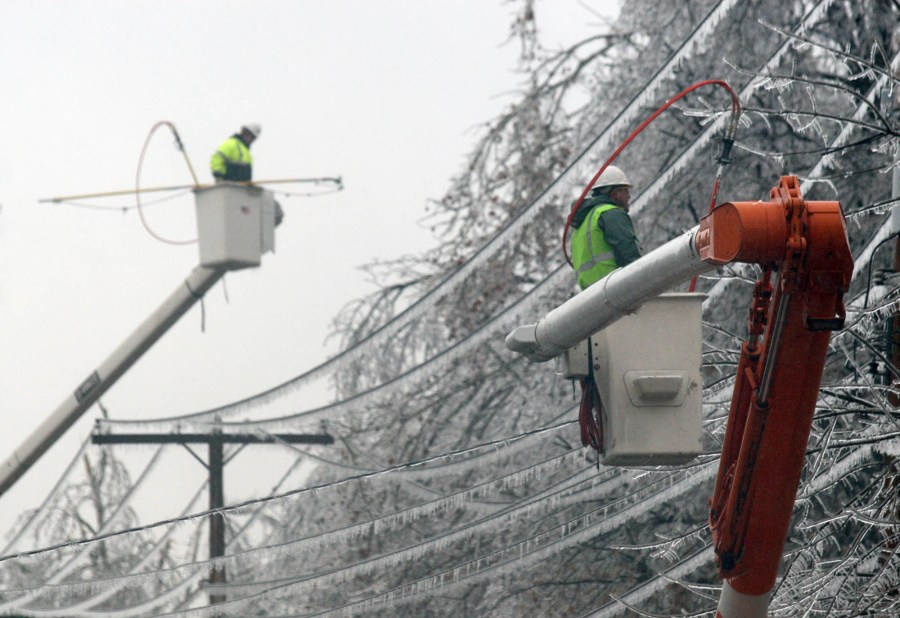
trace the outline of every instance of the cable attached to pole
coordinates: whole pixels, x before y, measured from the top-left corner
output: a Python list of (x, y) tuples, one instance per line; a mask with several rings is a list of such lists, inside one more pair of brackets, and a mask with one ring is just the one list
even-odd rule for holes
[[(290, 178), (268, 179), (253, 181), (244, 181), (233, 183), (242, 186), (261, 186), (277, 184), (295, 184), (310, 183), (315, 185), (328, 184), (334, 185), (334, 192), (343, 190), (342, 177), (336, 177), (300, 178)], [(114, 197), (135, 194), (135, 189), (119, 190), (53, 197), (39, 199), (37, 203), (69, 203), (74, 205), (73, 200)], [(211, 184), (195, 183), (195, 184), (174, 185), (153, 187), (142, 187), (138, 189), (141, 194), (156, 192), (178, 191), (207, 188), (215, 185)], [(329, 194), (333, 191), (329, 192), (302, 194), (312, 196)], [(119, 210), (123, 209), (118, 207), (108, 207)]]
[[(742, 111), (740, 102), (736, 94), (725, 84), (732, 96), (732, 114), (727, 128), (722, 140), (722, 150), (716, 160), (717, 166), (716, 176), (707, 213), (708, 214), (715, 208), (718, 194), (725, 167), (731, 163), (731, 152), (735, 139), (737, 128)], [(696, 290), (697, 278), (695, 275), (690, 282), (688, 290), (692, 293)]]
[(172, 240), (159, 235), (150, 227), (144, 216), (140, 198), (141, 193), (140, 186), (140, 181), (144, 158), (151, 139), (154, 134), (161, 126), (165, 126), (169, 127), (173, 134), (178, 148), (182, 153), (193, 178), (195, 187), (200, 184), (188, 157), (180, 137), (173, 123), (165, 121), (160, 121), (153, 125), (146, 138), (140, 154), (137, 168), (135, 184), (135, 194), (137, 210), (142, 224), (149, 234), (156, 239), (167, 244), (176, 245), (184, 245), (196, 243), (198, 239), (184, 240)]
[(193, 179), (195, 187), (201, 184), (197, 176), (185, 149), (181, 139), (174, 124), (168, 123), (173, 133), (176, 143), (177, 148), (181, 151)]
[(588, 193), (605, 170), (631, 142), (639, 134), (663, 112), (688, 94), (699, 88), (710, 85), (716, 85), (722, 87), (730, 94), (732, 102), (731, 119), (723, 140), (723, 150), (717, 160), (719, 167), (713, 191), (712, 201), (713, 207), (718, 191), (721, 175), (725, 165), (730, 162), (730, 154), (742, 108), (739, 98), (729, 84), (723, 80), (704, 80), (686, 88), (662, 105), (638, 126), (617, 148), (601, 167), (587, 185), (573, 206), (567, 218), (564, 228), (562, 239), (563, 254), (569, 266), (573, 264), (567, 248), (568, 233), (575, 214), (582, 204)]

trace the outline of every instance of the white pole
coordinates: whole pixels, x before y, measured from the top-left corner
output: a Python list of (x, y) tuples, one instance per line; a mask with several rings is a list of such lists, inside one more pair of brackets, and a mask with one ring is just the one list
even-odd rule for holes
[(717, 610), (717, 618), (766, 618), (768, 614), (768, 609), (770, 597), (770, 593), (765, 593), (761, 595), (747, 595), (734, 590), (726, 579), (723, 583), (721, 595)]
[(164, 303), (152, 314), (24, 441), (0, 466), (0, 496), (22, 476), (83, 413), (88, 409), (192, 306), (224, 275), (225, 270), (211, 269), (198, 266)]
[(701, 261), (695, 247), (695, 237), (699, 228), (695, 227), (681, 236), (669, 242), (625, 267), (618, 269), (550, 312), (536, 324), (518, 327), (507, 336), (506, 344), (509, 349), (522, 354), (536, 362), (544, 362), (552, 359), (624, 316), (635, 311), (644, 303), (676, 285), (716, 267)]

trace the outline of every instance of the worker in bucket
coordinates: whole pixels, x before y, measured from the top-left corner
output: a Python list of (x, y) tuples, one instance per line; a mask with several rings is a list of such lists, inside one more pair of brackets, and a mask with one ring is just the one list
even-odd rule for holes
[[(228, 181), (239, 182), (248, 182), (252, 180), (252, 157), (250, 151), (250, 146), (260, 134), (262, 128), (256, 123), (249, 123), (242, 126), (239, 132), (226, 139), (211, 157), (210, 167), (216, 183)], [(279, 203), (275, 200), (275, 226), (280, 225), (284, 216), (283, 210)]]
[[(631, 263), (641, 256), (632, 221), (628, 213), (631, 184), (622, 170), (614, 166), (608, 166), (598, 179), (588, 198), (584, 200), (572, 218), (573, 234), (571, 248), (572, 263), (579, 287), (583, 290), (612, 273), (615, 269)], [(602, 432), (603, 406), (590, 362), (591, 374), (580, 380), (582, 394), (579, 415), (582, 445), (589, 445), (597, 451), (603, 453), (603, 436)]]
[(242, 126), (239, 132), (231, 136), (223, 142), (211, 158), (210, 165), (211, 171), (217, 182), (227, 181), (244, 182), (252, 180), (252, 156), (250, 152), (250, 146), (260, 134), (261, 128), (259, 124), (250, 123)]
[(588, 198), (584, 200), (572, 220), (573, 231), (571, 250), (572, 261), (579, 287), (583, 290), (609, 274), (617, 268), (631, 263), (641, 256), (632, 221), (628, 213), (631, 184), (622, 170), (614, 166), (608, 166), (598, 179)]

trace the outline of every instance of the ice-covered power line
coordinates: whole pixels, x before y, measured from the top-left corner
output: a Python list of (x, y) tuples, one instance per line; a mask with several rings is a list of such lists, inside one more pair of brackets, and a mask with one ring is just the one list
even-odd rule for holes
[[(586, 495), (594, 497), (613, 490), (624, 482), (618, 472), (603, 483), (597, 480), (589, 466), (577, 472), (567, 479), (534, 496), (524, 498), (494, 514), (460, 526), (415, 545), (356, 563), (335, 568), (329, 564), (324, 569), (295, 575), (285, 574), (283, 569), (278, 578), (237, 582), (215, 586), (216, 590), (227, 591), (231, 598), (253, 596), (271, 588), (308, 582), (312, 580), (342, 582), (352, 579), (354, 570), (358, 573), (371, 573), (380, 570), (373, 564), (391, 560), (398, 565), (425, 557), (431, 549), (442, 550), (454, 543), (484, 532), (488, 533), (510, 523), (547, 511), (553, 511), (574, 503), (581, 503)], [(400, 514), (395, 522), (393, 516), (360, 523), (341, 530), (327, 532), (274, 547), (262, 548), (252, 551), (267, 562), (281, 564), (284, 557), (296, 558), (296, 552), (305, 552), (309, 546), (335, 545), (339, 547), (358, 534), (379, 534), (389, 526), (406, 525), (414, 522), (403, 517), (417, 515), (418, 507)], [(446, 510), (464, 506), (460, 501), (441, 500), (438, 505)]]
[[(497, 443), (498, 447), (463, 459), (449, 458), (445, 461), (425, 467), (417, 466), (395, 470), (395, 476), (402, 476), (403, 480), (412, 479), (428, 480), (448, 475), (460, 475), (475, 469), (485, 469), (499, 460), (504, 460), (535, 448), (546, 441), (551, 434), (541, 432), (524, 434), (521, 438), (509, 438)], [(385, 469), (384, 465), (376, 468), (344, 463), (316, 455), (311, 456), (318, 462), (336, 468), (349, 469), (362, 474), (373, 474)], [(552, 426), (561, 431), (574, 425), (574, 421), (566, 421)], [(297, 452), (306, 452), (291, 445), (287, 445)]]
[[(440, 592), (445, 593), (454, 588), (488, 576), (494, 576), (500, 571), (525, 568), (529, 565), (632, 521), (639, 513), (648, 511), (662, 504), (671, 502), (683, 494), (712, 479), (714, 475), (714, 465), (705, 465), (678, 482), (644, 496), (639, 500), (611, 513), (605, 508), (589, 512), (550, 530), (543, 532), (493, 553), (453, 567), (428, 577), (371, 597), (320, 613), (315, 616), (336, 616), (359, 610), (373, 610), (381, 607), (406, 603), (420, 595)], [(197, 618), (208, 615), (202, 611), (182, 614), (186, 617)], [(282, 590), (273, 590), (272, 594), (281, 594)], [(292, 586), (285, 587), (292, 590)]]
[[(100, 427), (137, 427), (145, 430), (178, 427), (182, 429), (197, 427), (241, 428), (246, 431), (263, 430), (275, 431), (280, 428), (296, 427), (298, 423), (314, 423), (324, 420), (332, 420), (340, 415), (359, 411), (370, 405), (379, 397), (389, 396), (398, 385), (427, 379), (443, 371), (453, 363), (472, 354), (480, 346), (495, 339), (498, 332), (511, 326), (531, 311), (551, 286), (559, 283), (559, 278), (547, 277), (526, 294), (522, 295), (501, 311), (457, 342), (389, 380), (336, 402), (299, 412), (263, 419), (244, 421), (217, 420), (205, 412), (181, 416), (150, 419), (97, 419)], [(563, 272), (561, 267), (556, 271)]]
[[(416, 582), (364, 600), (318, 614), (324, 616), (337, 615), (342, 611), (369, 609), (390, 604), (402, 603), (417, 595), (438, 590), (443, 592), (476, 575), (484, 575), (488, 570), (512, 564), (518, 569), (535, 558), (539, 551), (532, 551), (509, 562), (496, 565), (480, 565), (480, 559)], [(670, 500), (691, 489), (708, 476), (710, 480), (714, 473), (709, 465), (696, 471), (690, 476), (674, 483), (667, 489), (643, 499), (624, 510), (598, 520), (595, 525), (588, 527), (587, 532), (593, 537), (612, 524), (626, 521), (617, 522), (625, 513), (630, 518), (635, 516), (632, 510), (637, 508), (650, 509), (657, 505), (662, 498)], [(705, 550), (678, 562), (666, 574), (639, 586), (630, 593), (620, 598), (626, 603), (637, 603), (656, 593), (673, 578), (679, 578), (707, 563), (711, 551)], [(831, 481), (846, 473), (848, 468), (858, 462), (858, 457), (846, 458), (832, 475)], [(617, 615), (625, 608), (620, 602), (598, 612), (598, 616)], [(554, 542), (554, 551), (560, 551), (569, 546), (572, 540), (563, 533), (563, 541)], [(203, 612), (184, 615), (203, 616)], [(578, 527), (580, 533), (586, 531)], [(701, 556), (707, 560), (701, 562)]]
[[(515, 483), (521, 482), (521, 480), (529, 476), (529, 474), (533, 475), (537, 472), (536, 468), (541, 466), (537, 466), (534, 470), (530, 472), (527, 470), (521, 471), (515, 474), (516, 479)], [(471, 492), (473, 496), (479, 493), (477, 489), (473, 489)], [(126, 578), (116, 579), (117, 582), (121, 583)], [(96, 586), (100, 585), (100, 582), (93, 582), (93, 585)], [(67, 587), (63, 584), (62, 588), (64, 589)], [(534, 500), (528, 500), (528, 502), (534, 502)], [(76, 588), (81, 584), (75, 584)], [(547, 462), (552, 464), (554, 462)], [(292, 550), (296, 548), (292, 548)]]
[(598, 610), (587, 614), (582, 618), (612, 618), (623, 615), (660, 592), (675, 580), (682, 580), (688, 575), (712, 562), (714, 554), (712, 546), (708, 545), (689, 556), (679, 561), (668, 569), (625, 593), (613, 596), (614, 600)]
[[(523, 498), (484, 520), (483, 527), (493, 520), (509, 521), (535, 513), (542, 509), (553, 509), (566, 504), (564, 497), (588, 490), (595, 496), (614, 490), (628, 480), (617, 470), (611, 470), (605, 479), (598, 478), (591, 466), (583, 467), (584, 453), (579, 450), (566, 453), (527, 468), (458, 492), (452, 495), (375, 519), (362, 522), (342, 529), (329, 531), (276, 545), (261, 545), (220, 558), (173, 567), (165, 570), (136, 573), (107, 579), (42, 586), (36, 590), (61, 594), (77, 592), (88, 587), (92, 590), (104, 590), (111, 587), (137, 586), (153, 580), (173, 581), (206, 570), (211, 566), (230, 567), (252, 565), (258, 566), (264, 562), (279, 561), (288, 556), (296, 558), (324, 545), (342, 544), (364, 535), (377, 534), (384, 529), (407, 526), (414, 521), (432, 516), (439, 512), (463, 507), (470, 501), (502, 490), (520, 486), (527, 481), (561, 470), (572, 469), (573, 473), (567, 480), (535, 495)], [(230, 591), (259, 588), (263, 583), (237, 583), (219, 586)]]
[[(165, 447), (164, 445), (158, 448), (135, 482), (129, 488), (119, 501), (106, 520), (100, 523), (97, 531), (97, 535), (104, 535), (113, 530), (120, 516), (124, 515), (137, 488), (156, 466)], [(79, 552), (70, 558), (63, 566), (58, 569), (45, 581), (43, 585), (50, 585), (57, 584), (70, 574), (79, 564), (80, 560), (86, 557), (86, 552)], [(43, 589), (42, 588), (29, 592), (19, 597), (0, 603), (0, 612), (4, 612), (18, 607), (38, 597)]]
[[(104, 616), (132, 616), (141, 615), (196, 584), (199, 578), (208, 572), (209, 561), (204, 562), (185, 574), (174, 570), (145, 569), (167, 543), (177, 528), (171, 525), (156, 541), (153, 548), (131, 569), (130, 573), (105, 580), (94, 580), (60, 584), (41, 588), (45, 592), (51, 592), (57, 595), (79, 593), (86, 590), (94, 595), (81, 602), (52, 609), (40, 610), (28, 608), (29, 613), (36, 616), (58, 616), (91, 615), (96, 612), (90, 610), (124, 588), (145, 585), (149, 583), (168, 585), (168, 590), (163, 594), (140, 603), (136, 607), (124, 608), (110, 613), (104, 612)], [(231, 536), (227, 543), (228, 547), (236, 546), (262, 514), (267, 504), (254, 512)], [(209, 481), (205, 479), (181, 514), (186, 515), (192, 512), (207, 487)], [(278, 491), (288, 479), (303, 458), (299, 456), (272, 488), (273, 493)]]
[[(596, 611), (586, 614), (591, 618), (610, 618), (623, 615), (631, 608), (645, 602), (655, 595), (660, 593), (675, 580), (682, 579), (698, 569), (709, 566), (713, 559), (712, 545), (708, 545), (692, 555), (679, 559), (667, 570), (636, 586), (624, 594), (616, 595), (613, 601)], [(805, 489), (805, 493), (815, 492), (842, 479), (856, 468), (868, 461), (878, 452), (877, 447), (870, 446), (854, 450), (843, 457), (824, 474), (814, 477)], [(822, 537), (834, 532), (834, 527), (853, 517), (853, 513), (847, 513), (842, 516), (831, 519), (826, 525), (827, 530)], [(893, 448), (900, 447), (900, 440), (894, 440)], [(803, 500), (808, 499), (801, 495), (798, 499), (798, 504)], [(890, 449), (890, 444), (884, 447)]]
[[(180, 608), (193, 602), (195, 597), (201, 593), (198, 584), (202, 577), (209, 574), (208, 568), (213, 565), (214, 561), (205, 561), (204, 568), (190, 572), (186, 575), (179, 574), (173, 585), (163, 593), (130, 607), (121, 608), (115, 611), (107, 611), (103, 613), (104, 618), (129, 618), (148, 615), (157, 615), (162, 607), (172, 607), (169, 603), (180, 595), (185, 595), (176, 607)], [(253, 524), (260, 518), (271, 503), (265, 503), (255, 510), (252, 514), (231, 536), (226, 543), (226, 550), (231, 549), (239, 545), (244, 536), (249, 533)], [(302, 458), (297, 458), (271, 489), (271, 493), (277, 493), (287, 481)], [(269, 531), (267, 535), (261, 542), (267, 544), (276, 533), (274, 529)], [(162, 574), (158, 571), (150, 572), (150, 578), (157, 582)], [(132, 582), (123, 582), (127, 584)]]
[[(27, 611), (32, 615), (45, 617), (56, 616), (72, 616), (86, 611), (107, 600), (125, 587), (129, 578), (149, 570), (152, 576), (157, 576), (151, 566), (153, 561), (159, 559), (159, 553), (167, 546), (176, 530), (176, 527), (170, 527), (155, 541), (153, 545), (137, 563), (131, 567), (129, 573), (114, 580), (111, 585), (106, 587), (99, 585), (97, 580), (85, 581), (70, 584), (64, 584), (71, 592), (76, 593), (82, 592), (86, 589), (96, 593), (81, 602), (51, 609), (28, 607)], [(203, 482), (181, 512), (187, 514), (194, 510), (207, 487), (207, 482)], [(58, 585), (38, 587), (39, 592), (58, 594)], [(22, 612), (23, 606), (15, 606), (15, 610)]]
[(0, 555), (6, 555), (13, 551), (22, 540), (42, 523), (49, 513), (49, 508), (54, 498), (68, 480), (75, 467), (90, 444), (90, 439), (88, 435), (84, 440), (72, 459), (51, 488), (41, 505), (32, 513), (22, 527), (12, 535), (10, 539), (4, 547)]
[(360, 474), (335, 481), (273, 494), (260, 498), (249, 499), (239, 503), (224, 506), (220, 509), (198, 512), (182, 517), (176, 517), (132, 528), (99, 534), (92, 538), (67, 542), (53, 546), (4, 556), (0, 556), (0, 563), (11, 560), (29, 557), (37, 557), (47, 552), (57, 551), (64, 548), (78, 548), (118, 536), (138, 533), (143, 531), (199, 519), (215, 514), (241, 513), (259, 504), (280, 501), (289, 498), (315, 494), (327, 489), (332, 489), (360, 481), (372, 479), (429, 465), (453, 460), (458, 457), (473, 454), (485, 449), (492, 453), (497, 449), (508, 448), (520, 438), (542, 434), (549, 435), (563, 427), (571, 426), (575, 421), (567, 421), (551, 426), (532, 430), (513, 436), (446, 453), (436, 455), (420, 460), (395, 465), (385, 469)]

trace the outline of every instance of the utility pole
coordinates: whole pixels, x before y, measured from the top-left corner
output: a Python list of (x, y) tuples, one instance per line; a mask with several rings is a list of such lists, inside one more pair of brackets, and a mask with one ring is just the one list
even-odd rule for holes
[[(900, 313), (895, 311), (892, 315), (890, 329), (890, 359), (894, 369), (900, 368)], [(890, 382), (893, 386), (889, 398), (890, 403), (896, 407), (900, 404), (900, 395), (897, 391), (900, 386), (897, 379), (893, 377), (894, 373), (889, 368), (888, 373)], [(892, 200), (900, 200), (900, 166), (893, 168), (892, 177)], [(891, 208), (891, 233), (896, 234), (900, 233), (900, 209), (895, 202)], [(893, 275), (900, 273), (900, 236), (894, 240), (895, 246), (893, 268)]]
[[(890, 319), (888, 328), (889, 342), (888, 357), (892, 366), (887, 369), (887, 383), (891, 385), (888, 397), (889, 403), (896, 409), (900, 404), (900, 383), (895, 372), (900, 366), (900, 312), (894, 311)], [(885, 495), (893, 495), (893, 499), (889, 501), (885, 508), (885, 515), (896, 520), (900, 515), (900, 474), (895, 467), (897, 462), (896, 457), (890, 457), (887, 464), (892, 468), (888, 478), (885, 482)], [(900, 231), (900, 209), (895, 201), (891, 208), (891, 233), (897, 235)], [(893, 168), (892, 177), (892, 200), (900, 200), (900, 166)], [(894, 239), (895, 248), (892, 274), (895, 278), (900, 271), (900, 236)], [(886, 550), (893, 554), (897, 549), (897, 539), (891, 539), (886, 542)], [(886, 564), (891, 558), (882, 556), (881, 561)], [(899, 588), (895, 586), (892, 592), (896, 596)]]
[[(328, 434), (272, 434), (263, 436), (252, 434), (224, 433), (219, 429), (215, 429), (208, 433), (168, 433), (164, 434), (136, 433), (111, 434), (95, 432), (91, 439), (94, 444), (181, 444), (203, 465), (208, 469), (209, 475), (209, 558), (211, 562), (225, 556), (225, 523), (224, 516), (220, 511), (224, 506), (224, 485), (223, 472), (225, 464), (247, 445), (281, 443), (330, 445), (334, 443), (334, 437)], [(213, 566), (210, 570), (209, 584), (213, 587), (226, 583), (226, 574), (223, 566)], [(190, 447), (191, 444), (208, 444), (208, 462), (204, 462)], [(221, 603), (226, 600), (226, 594), (212, 590), (209, 595), (209, 605)], [(226, 460), (224, 456), (224, 444), (238, 444), (242, 446)]]

